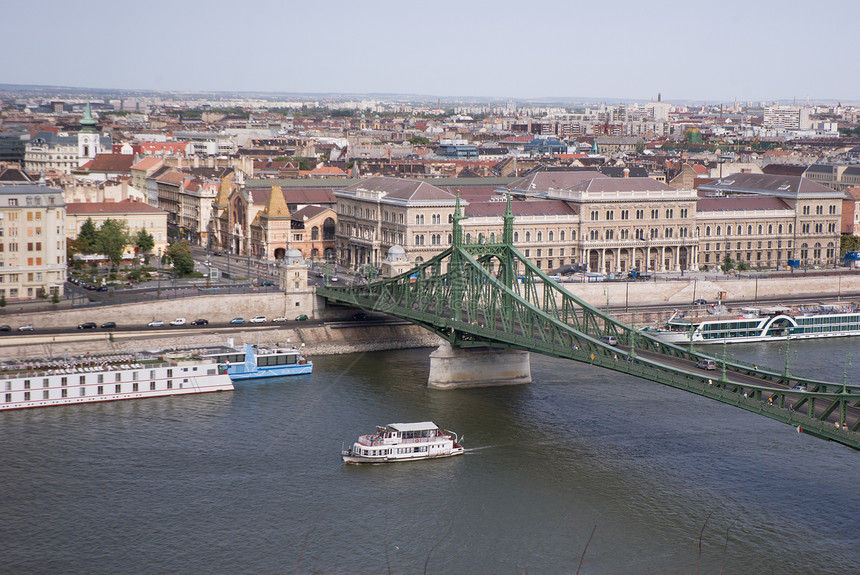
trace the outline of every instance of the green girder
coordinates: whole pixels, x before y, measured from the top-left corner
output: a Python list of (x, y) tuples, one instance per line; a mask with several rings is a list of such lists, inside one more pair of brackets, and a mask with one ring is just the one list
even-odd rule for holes
[[(346, 304), (404, 319), (439, 335), (454, 347), (490, 347), (522, 350), (583, 362), (650, 380), (745, 409), (802, 429), (806, 433), (860, 450), (860, 387), (806, 379), (704, 354), (658, 340), (619, 321), (566, 291), (510, 244), (464, 243), (455, 235), (454, 246), (399, 276), (359, 285), (317, 287), (317, 294), (334, 303)], [(716, 359), (721, 370), (707, 376), (690, 364), (702, 358)], [(616, 347), (600, 341), (602, 335), (612, 335), (619, 341)], [(460, 221), (455, 217), (455, 232)]]

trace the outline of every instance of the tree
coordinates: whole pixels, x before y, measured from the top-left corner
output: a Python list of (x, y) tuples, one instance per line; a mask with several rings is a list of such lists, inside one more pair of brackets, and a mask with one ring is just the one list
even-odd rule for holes
[(137, 249), (137, 253), (146, 253), (151, 251), (154, 247), (154, 238), (145, 228), (141, 228), (133, 239), (133, 243)]
[(734, 268), (735, 264), (734, 260), (730, 256), (726, 255), (723, 261), (723, 265), (721, 267), (724, 273), (727, 273)]
[(83, 254), (93, 253), (97, 250), (96, 246), (98, 239), (98, 231), (92, 218), (88, 218), (82, 225), (77, 237), (74, 241), (76, 250)]
[(195, 266), (191, 253), (191, 249), (187, 240), (182, 240), (175, 241), (169, 245), (166, 255), (173, 264), (175, 276), (179, 277), (189, 275), (194, 272)]
[(416, 135), (409, 139), (409, 143), (415, 146), (425, 146), (430, 144), (432, 142), (428, 138), (418, 135)]
[(126, 246), (131, 243), (131, 239), (129, 235), (126, 222), (121, 220), (107, 219), (102, 225), (98, 233), (96, 245), (98, 252), (109, 258), (113, 265), (117, 265), (121, 262)]

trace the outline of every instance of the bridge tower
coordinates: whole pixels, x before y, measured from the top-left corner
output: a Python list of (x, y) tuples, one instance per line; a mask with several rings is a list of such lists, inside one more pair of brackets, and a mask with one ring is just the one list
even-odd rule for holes
[[(472, 347), (454, 348), (448, 341), (442, 340), (438, 348), (431, 353), (428, 387), (439, 389), (452, 389), (466, 387), (478, 387), (525, 384), (531, 382), (530, 357), (529, 352), (491, 347)], [(458, 194), (453, 219), (452, 245), (454, 249), (449, 260), (449, 276), (452, 282), (451, 291), (453, 301), (461, 301), (464, 296), (464, 287), (468, 265), (458, 248), (463, 248), (462, 213)], [(517, 275), (511, 249), (513, 245), (513, 216), (510, 193), (508, 194), (506, 210), (503, 220), (502, 249), (498, 255), (501, 281), (510, 289)], [(462, 321), (463, 309), (455, 305), (453, 321)]]

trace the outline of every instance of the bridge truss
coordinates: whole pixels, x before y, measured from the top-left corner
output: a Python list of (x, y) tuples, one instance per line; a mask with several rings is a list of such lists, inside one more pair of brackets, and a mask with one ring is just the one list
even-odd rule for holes
[[(405, 273), (392, 278), (354, 285), (317, 287), (317, 293), (332, 303), (341, 303), (402, 318), (435, 333), (455, 347), (489, 347), (522, 350), (582, 362), (650, 380), (725, 403), (786, 423), (812, 435), (860, 449), (860, 386), (832, 383), (797, 377), (786, 368), (777, 372), (700, 353), (690, 347), (668, 344), (619, 321), (573, 295), (524, 257), (513, 245), (513, 216), (509, 196), (500, 243), (489, 243), (481, 236), (474, 243), (464, 241), (458, 200), (453, 223), (452, 247)], [(694, 366), (699, 359), (716, 359), (720, 370), (708, 373)]]

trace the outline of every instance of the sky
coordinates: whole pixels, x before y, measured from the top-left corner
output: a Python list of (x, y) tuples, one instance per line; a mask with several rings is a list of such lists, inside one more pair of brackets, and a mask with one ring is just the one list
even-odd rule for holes
[(90, 0), (0, 0), (4, 31), (0, 38), (0, 84), (24, 84), (160, 91), (229, 91), (360, 94), (373, 93), (500, 99), (563, 98), (653, 100), (660, 92), (664, 101), (722, 102), (792, 100), (860, 102), (860, 49), (855, 41), (860, 5), (856, 0), (636, 1), (512, 1), (436, 0), (432, 2), (322, 0), (297, 2), (293, 0), (149, 0), (145, 2)]

